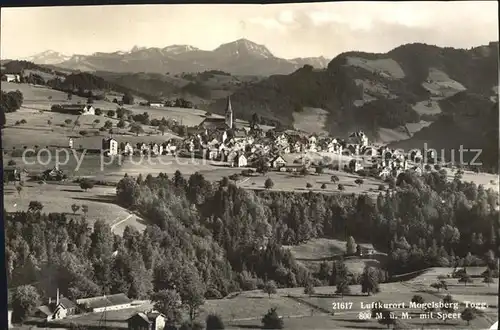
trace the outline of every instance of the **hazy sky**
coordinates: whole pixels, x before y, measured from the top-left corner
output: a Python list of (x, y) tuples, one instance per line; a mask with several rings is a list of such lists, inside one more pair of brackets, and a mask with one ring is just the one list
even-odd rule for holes
[(471, 1), (454, 2), (381, 2), (311, 3), (272, 5), (156, 5), (16, 8), (1, 8), (1, 58), (20, 58), (51, 49), (68, 55), (77, 54), (90, 54), (97, 51), (108, 52), (119, 50), (130, 50), (134, 45), (149, 47), (163, 47), (174, 44), (189, 44), (202, 49), (212, 50), (221, 44), (243, 38), (265, 45), (277, 56), (287, 58), (313, 56), (333, 57), (344, 51), (355, 50), (374, 52), (385, 52), (404, 43), (416, 42), (464, 48), (485, 44), (498, 38), (498, 1), (481, 2)]

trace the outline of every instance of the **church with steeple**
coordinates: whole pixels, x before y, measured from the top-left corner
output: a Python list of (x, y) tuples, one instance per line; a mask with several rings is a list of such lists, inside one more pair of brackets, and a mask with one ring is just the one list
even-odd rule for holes
[(216, 117), (210, 116), (205, 118), (199, 126), (199, 128), (210, 131), (217, 130), (219, 131), (224, 130), (222, 131), (230, 130), (234, 128), (234, 117), (230, 98), (228, 96), (226, 106), (225, 113), (224, 117)]
[(227, 101), (227, 103), (225, 111), (225, 123), (229, 129), (232, 129), (233, 127), (233, 113), (231, 103), (230, 96), (228, 96)]

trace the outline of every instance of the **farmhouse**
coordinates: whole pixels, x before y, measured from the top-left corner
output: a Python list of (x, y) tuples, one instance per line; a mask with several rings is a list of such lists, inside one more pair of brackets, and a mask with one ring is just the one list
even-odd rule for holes
[(146, 313), (141, 312), (137, 313), (130, 317), (127, 321), (128, 329), (135, 330), (159, 330), (164, 329), (165, 325), (165, 316), (161, 313), (155, 311), (151, 311)]
[(42, 318), (48, 321), (55, 320), (63, 319), (70, 315), (73, 315), (77, 313), (77, 308), (76, 304), (67, 298), (59, 297), (59, 293), (57, 293), (56, 301), (52, 301), (50, 297), (47, 305), (40, 306), (35, 310), (34, 316)]
[(118, 142), (114, 139), (110, 137), (106, 138), (103, 138), (102, 141), (102, 150), (105, 156), (113, 156), (118, 154)]
[(19, 82), (20, 80), (20, 75), (16, 74), (6, 74), (4, 75), (5, 77), (7, 82)]
[(274, 168), (279, 169), (284, 166), (286, 166), (286, 162), (285, 160), (281, 155), (277, 155), (276, 157), (271, 160), (271, 167)]
[(79, 299), (75, 303), (83, 309), (88, 312), (97, 313), (113, 310), (118, 310), (130, 308), (132, 307), (132, 300), (122, 293), (116, 294), (107, 296), (105, 295), (103, 296)]
[(51, 111), (54, 112), (69, 114), (76, 115), (93, 115), (95, 114), (95, 110), (93, 106), (91, 105), (69, 104), (67, 105), (55, 105), (51, 107)]

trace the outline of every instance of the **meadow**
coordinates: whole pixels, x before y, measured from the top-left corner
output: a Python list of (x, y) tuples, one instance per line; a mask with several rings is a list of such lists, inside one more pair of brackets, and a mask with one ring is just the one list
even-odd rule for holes
[[(44, 212), (64, 213), (69, 217), (79, 217), (84, 216), (90, 224), (99, 219), (104, 221), (111, 226), (113, 231), (117, 234), (121, 235), (126, 226), (130, 225), (139, 230), (145, 229), (146, 223), (141, 218), (125, 209), (115, 204), (115, 187), (109, 187), (97, 186), (87, 191), (83, 191), (78, 185), (48, 184), (39, 184), (35, 182), (26, 182), (19, 194), (14, 185), (10, 184), (4, 185), (4, 207), (7, 212), (27, 211), (30, 201), (38, 201), (42, 203)], [(81, 208), (74, 214), (71, 207), (73, 205), (88, 205), (88, 213), (84, 215)]]

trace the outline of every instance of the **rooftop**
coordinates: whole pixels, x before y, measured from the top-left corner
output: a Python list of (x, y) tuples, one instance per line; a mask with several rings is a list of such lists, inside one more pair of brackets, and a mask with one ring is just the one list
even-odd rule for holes
[(116, 294), (107, 296), (103, 296), (81, 299), (77, 300), (78, 305), (83, 305), (87, 308), (92, 309), (105, 307), (131, 303), (131, 300), (123, 293)]

